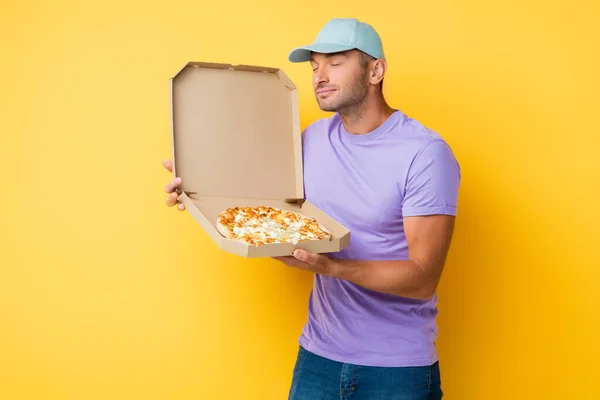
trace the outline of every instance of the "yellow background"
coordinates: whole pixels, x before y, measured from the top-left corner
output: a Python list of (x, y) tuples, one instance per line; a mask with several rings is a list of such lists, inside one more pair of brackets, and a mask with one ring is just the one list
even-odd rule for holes
[(600, 399), (599, 377), (600, 277), (599, 236), (600, 180), (598, 112), (599, 7), (595, 1), (492, 0), (383, 1), (367, 3), (356, 1), (101, 1), (2, 1), (0, 16), (0, 171), (2, 188), (0, 238), (0, 399), (18, 399), (286, 399), (312, 276), (268, 260), (245, 260), (219, 252), (189, 214), (165, 207), (163, 186), (170, 178), (160, 161), (170, 156), (168, 78), (189, 60), (255, 64), (282, 67), (299, 87), (303, 127), (321, 116), (311, 92), (309, 66), (288, 64), (286, 56), (291, 47), (312, 41), (320, 27), (332, 16), (353, 16), (371, 22), (382, 35), (389, 61), (385, 92), (390, 103), (439, 132), (450, 142), (462, 166), (463, 180), (456, 236), (440, 288), (439, 344), (444, 392), (448, 400), (515, 399)]

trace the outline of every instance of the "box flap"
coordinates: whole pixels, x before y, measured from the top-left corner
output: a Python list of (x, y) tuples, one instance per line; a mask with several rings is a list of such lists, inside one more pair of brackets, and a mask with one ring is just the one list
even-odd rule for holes
[(297, 90), (294, 84), (280, 69), (252, 66), (191, 62), (184, 66), (170, 81), (174, 175), (182, 177), (182, 190), (204, 196), (231, 197), (265, 199), (288, 199), (303, 198), (302, 155)]

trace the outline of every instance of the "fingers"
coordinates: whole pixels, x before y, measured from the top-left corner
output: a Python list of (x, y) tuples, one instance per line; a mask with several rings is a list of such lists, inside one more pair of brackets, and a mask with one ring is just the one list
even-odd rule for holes
[(184, 204), (182, 203), (178, 203), (178, 193), (174, 192), (171, 192), (167, 198), (166, 201), (166, 205), (170, 207), (172, 207), (178, 204), (177, 208), (179, 209), (177, 210), (183, 211), (186, 209)]
[(165, 185), (164, 189), (166, 193), (170, 193), (174, 192), (175, 188), (176, 188), (181, 185), (182, 180), (178, 177), (176, 178), (175, 178)]
[(272, 259), (279, 261), (286, 265), (290, 267), (300, 268), (304, 268), (306, 264), (299, 261), (292, 256), (273, 256)]
[[(166, 200), (167, 206), (171, 207), (175, 206), (178, 202), (178, 195), (175, 191), (176, 188), (181, 185), (183, 179), (177, 177), (165, 185), (164, 189), (166, 193), (170, 193)], [(162, 163), (165, 168), (169, 171), (172, 172), (173, 163), (169, 160), (165, 159)], [(177, 207), (179, 211), (185, 211), (185, 205), (180, 202)]]
[(167, 206), (172, 207), (178, 204), (177, 206), (178, 210), (183, 211), (186, 209), (184, 204), (182, 203), (178, 203), (178, 195), (176, 192), (172, 192), (167, 198), (166, 202)]
[(166, 159), (162, 161), (163, 165), (168, 171), (172, 172), (172, 167), (173, 165), (171, 160)]
[(173, 192), (167, 197), (166, 202), (167, 206), (171, 207), (177, 204), (178, 202), (178, 195), (176, 192)]
[(293, 254), (293, 257), (298, 260), (309, 265), (314, 268), (322, 268), (326, 266), (329, 259), (321, 254), (314, 253), (301, 249), (296, 249)]

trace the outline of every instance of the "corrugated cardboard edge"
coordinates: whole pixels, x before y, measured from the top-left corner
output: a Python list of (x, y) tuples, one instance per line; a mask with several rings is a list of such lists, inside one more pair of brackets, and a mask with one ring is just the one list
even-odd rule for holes
[(293, 126), (293, 136), (294, 150), (295, 164), (296, 186), (297, 197), (300, 199), (304, 198), (303, 166), (302, 147), (302, 142), (300, 126), (299, 113), (298, 111), (299, 107), (298, 93), (296, 89), (292, 89), (290, 92), (292, 108)]
[[(293, 140), (295, 163), (296, 189), (296, 193), (297, 199), (302, 199), (304, 198), (304, 193), (303, 174), (302, 144), (299, 111), (299, 101), (297, 87), (285, 73), (281, 69), (277, 69), (275, 73), (281, 82), (289, 89), (292, 111)], [(284, 199), (287, 201), (292, 202), (296, 199)]]
[(207, 218), (200, 211), (189, 196), (182, 192), (179, 198), (180, 202), (185, 205), (186, 209), (199, 224), (203, 230), (211, 239), (219, 249), (225, 249), (232, 254), (245, 257), (248, 257), (249, 249), (249, 245), (224, 238)]
[[(224, 69), (228, 69), (248, 71), (258, 72), (273, 73), (277, 73), (280, 69), (265, 66), (247, 65), (242, 64), (236, 65), (228, 63), (224, 63), (202, 62), (189, 61), (172, 77), (174, 77), (180, 73), (184, 69), (189, 66), (207, 68)], [(291, 83), (291, 81), (287, 80)]]
[(280, 69), (275, 72), (278, 77), (284, 84), (287, 87), (291, 90), (297, 90), (296, 86), (286, 74)]
[(239, 65), (231, 65), (230, 68), (232, 68), (236, 70), (240, 70), (258, 72), (272, 73), (276, 73), (281, 70), (275, 68), (263, 66), (257, 66), (245, 65), (241, 64)]
[(177, 175), (176, 171), (175, 158), (175, 139), (174, 132), (175, 134), (174, 119), (174, 96), (173, 83), (174, 77), (178, 74), (176, 74), (169, 79), (169, 90), (170, 112), (170, 118), (171, 140), (171, 151), (172, 173), (174, 179)]
[(216, 229), (205, 229), (208, 227), (213, 226), (210, 222), (200, 211), (196, 206), (190, 197), (185, 193), (181, 193), (179, 196), (179, 201), (185, 205), (186, 209), (199, 223), (203, 227), (208, 235), (210, 236), (213, 241), (218, 241), (222, 238)]
[(349, 244), (351, 233), (349, 229), (314, 204), (308, 201), (304, 201), (301, 206), (301, 210), (309, 215), (319, 215), (318, 222), (322, 223), (325, 226), (331, 226), (336, 225), (341, 228), (344, 232), (336, 237), (339, 241), (339, 251), (345, 247)]

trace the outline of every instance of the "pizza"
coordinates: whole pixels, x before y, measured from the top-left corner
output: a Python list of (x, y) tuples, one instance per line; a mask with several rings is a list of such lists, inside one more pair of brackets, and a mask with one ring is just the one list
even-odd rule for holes
[(220, 234), (226, 238), (242, 241), (250, 245), (260, 246), (264, 244), (281, 243), (291, 243), (295, 244), (306, 241), (329, 240), (331, 236), (328, 230), (316, 221), (316, 219), (293, 211), (267, 206), (238, 206), (228, 208), (219, 213), (217, 218), (216, 227)]

